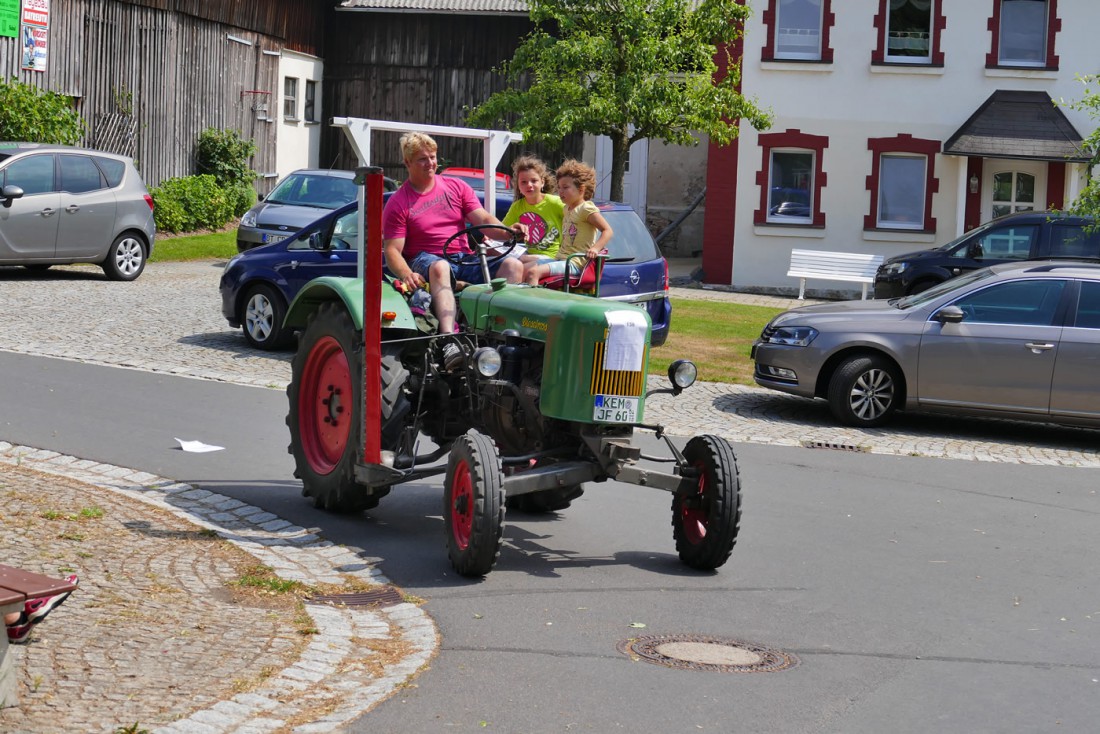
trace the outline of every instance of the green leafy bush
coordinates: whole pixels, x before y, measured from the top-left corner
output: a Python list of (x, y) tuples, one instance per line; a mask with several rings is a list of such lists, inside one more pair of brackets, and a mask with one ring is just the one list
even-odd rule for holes
[(214, 176), (205, 174), (165, 180), (160, 186), (150, 189), (155, 202), (154, 217), (158, 231), (169, 232), (186, 232), (204, 228), (214, 229), (223, 228), (234, 216), (230, 194), (218, 184)]
[(73, 108), (68, 97), (49, 91), (44, 91), (18, 81), (13, 76), (9, 82), (0, 81), (0, 140), (74, 145), (79, 143), (85, 135), (85, 126), (83, 120)]
[(254, 141), (242, 139), (236, 130), (209, 128), (202, 132), (199, 138), (196, 153), (197, 163), (200, 174), (211, 174), (220, 186), (225, 190), (234, 216), (241, 216), (255, 203), (256, 195), (252, 183), (258, 174), (250, 168), (249, 162), (258, 150)]
[(231, 210), (234, 217), (240, 217), (257, 202), (257, 194), (251, 183), (237, 183), (225, 188), (225, 192), (229, 200)]

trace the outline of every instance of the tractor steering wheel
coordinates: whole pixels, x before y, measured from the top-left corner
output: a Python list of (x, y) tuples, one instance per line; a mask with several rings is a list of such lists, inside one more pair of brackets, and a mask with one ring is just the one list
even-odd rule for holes
[(507, 226), (495, 224), (481, 224), (467, 227), (456, 233), (447, 239), (443, 247), (443, 257), (456, 266), (479, 265), (481, 256), (476, 252), (465, 253), (460, 251), (448, 253), (448, 249), (455, 240), (462, 236), (488, 229), (505, 230), (509, 236), (504, 242), (503, 249), (498, 248), (495, 254), (486, 256), (486, 267), (491, 267), (508, 256), (520, 241), (516, 233)]

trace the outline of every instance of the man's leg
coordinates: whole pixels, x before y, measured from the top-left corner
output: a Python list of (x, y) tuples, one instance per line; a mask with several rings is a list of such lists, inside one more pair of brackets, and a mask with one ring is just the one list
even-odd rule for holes
[(429, 269), (430, 290), (432, 297), (432, 309), (439, 323), (439, 334), (450, 334), (454, 332), (456, 306), (454, 292), (452, 283), (453, 277), (450, 264), (445, 260), (440, 259), (433, 263)]
[(524, 270), (524, 264), (519, 258), (507, 257), (497, 264), (494, 277), (504, 277), (508, 283), (519, 283), (523, 282)]

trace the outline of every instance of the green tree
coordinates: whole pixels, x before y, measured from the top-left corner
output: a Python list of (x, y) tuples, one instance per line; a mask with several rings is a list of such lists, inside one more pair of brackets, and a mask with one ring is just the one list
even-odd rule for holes
[[(696, 145), (692, 132), (705, 133), (713, 143), (728, 144), (738, 135), (737, 120), (744, 119), (758, 130), (770, 126), (770, 115), (737, 91), (741, 62), (729, 52), (741, 34), (749, 8), (734, 0), (542, 0), (529, 0), (530, 17), (537, 27), (521, 43), (512, 59), (500, 69), (512, 84), (470, 112), (469, 123), (481, 126), (508, 125), (532, 140), (551, 144), (576, 131), (610, 137), (612, 148), (611, 199), (621, 200), (627, 154), (631, 143), (647, 137), (678, 145)], [(719, 61), (728, 73), (715, 83)]]
[(25, 84), (12, 77), (9, 82), (0, 81), (0, 140), (75, 145), (83, 139), (85, 132), (84, 121), (73, 108), (69, 98), (54, 92), (41, 90), (31, 85)]
[[(1092, 155), (1089, 165), (1089, 174), (1087, 184), (1069, 208), (1072, 213), (1094, 217), (1100, 223), (1100, 178), (1091, 173), (1093, 167), (1100, 165), (1100, 127), (1096, 128), (1083, 142), (1083, 148)], [(1095, 86), (1100, 80), (1100, 75), (1085, 75), (1076, 77), (1084, 86), (1084, 93), (1082, 99), (1071, 102), (1060, 101), (1060, 104), (1070, 108), (1088, 113), (1094, 120), (1100, 121), (1100, 91)]]

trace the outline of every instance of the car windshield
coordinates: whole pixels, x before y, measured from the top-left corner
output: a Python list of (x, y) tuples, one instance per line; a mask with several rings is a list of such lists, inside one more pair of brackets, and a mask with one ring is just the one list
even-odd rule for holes
[(266, 203), (313, 207), (327, 209), (334, 209), (355, 200), (357, 192), (353, 179), (332, 176), (305, 174), (291, 174), (278, 185), (265, 199)]
[(647, 261), (660, 258), (660, 254), (652, 236), (639, 217), (631, 210), (614, 210), (601, 212), (613, 231), (613, 235), (608, 247), (610, 258), (630, 258), (635, 261)]
[(988, 268), (982, 268), (945, 281), (919, 293), (889, 301), (897, 308), (902, 310), (920, 306), (943, 295), (993, 276), (993, 271)]

